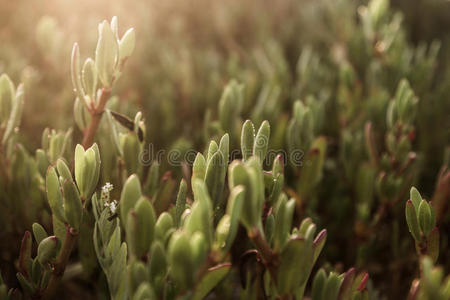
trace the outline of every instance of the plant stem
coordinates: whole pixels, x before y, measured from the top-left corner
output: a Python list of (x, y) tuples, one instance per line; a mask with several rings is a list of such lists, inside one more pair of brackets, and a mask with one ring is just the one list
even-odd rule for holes
[(200, 268), (197, 273), (197, 282), (199, 282), (205, 274), (207, 274), (210, 268), (214, 267), (218, 263), (215, 258), (215, 256), (213, 253), (209, 253), (204, 263)]
[(278, 265), (278, 258), (277, 254), (273, 251), (262, 236), (258, 228), (254, 228), (247, 233), (249, 237), (254, 243), (258, 249), (264, 264), (267, 268), (271, 276), (276, 283), (276, 269)]
[(84, 135), (83, 139), (82, 144), (85, 149), (89, 147), (93, 144), (94, 138), (98, 129), (105, 106), (111, 94), (111, 88), (102, 88), (98, 103), (98, 105), (89, 110), (91, 117), (91, 121), (88, 128), (84, 131)]
[(373, 132), (372, 124), (373, 123), (369, 122), (365, 124), (365, 135), (366, 145), (372, 165), (379, 169), (380, 167), (379, 159), (378, 154), (375, 143), (374, 133)]
[(58, 286), (61, 279), (63, 275), (71, 253), (79, 233), (68, 225), (66, 225), (66, 236), (58, 257), (53, 267), (51, 276), (50, 277), (49, 282), (46, 288), (43, 293), (42, 299), (51, 299)]

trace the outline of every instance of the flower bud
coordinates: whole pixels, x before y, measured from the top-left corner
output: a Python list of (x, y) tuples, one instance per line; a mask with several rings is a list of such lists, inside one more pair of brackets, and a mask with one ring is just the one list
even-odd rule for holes
[(98, 76), (104, 87), (110, 88), (114, 79), (115, 68), (116, 68), (119, 50), (119, 45), (116, 37), (113, 32), (109, 23), (105, 20), (100, 24), (98, 29), (99, 33), (99, 36), (95, 54), (95, 63), (98, 75)]
[(75, 176), (76, 182), (80, 191), (81, 197), (84, 199), (89, 199), (94, 191), (97, 185), (99, 179), (100, 171), (100, 155), (98, 147), (95, 142), (90, 148), (85, 151), (82, 145), (77, 144), (75, 151)]

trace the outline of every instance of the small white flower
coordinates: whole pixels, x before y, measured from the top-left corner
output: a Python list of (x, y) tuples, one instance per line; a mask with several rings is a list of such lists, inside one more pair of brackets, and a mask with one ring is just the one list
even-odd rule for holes
[(109, 209), (111, 214), (115, 214), (118, 206), (118, 202), (115, 200), (111, 201), (113, 202), (106, 202), (105, 201), (104, 206)]
[(113, 185), (111, 183), (107, 182), (102, 188), (103, 193), (107, 193), (113, 190)]
[(115, 200), (111, 202), (109, 207), (111, 214), (115, 214), (117, 209), (118, 202)]

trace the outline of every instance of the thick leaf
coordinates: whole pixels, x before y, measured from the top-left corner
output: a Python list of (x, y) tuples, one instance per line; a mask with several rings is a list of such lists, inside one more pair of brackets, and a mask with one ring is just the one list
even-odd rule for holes
[(83, 212), (82, 204), (79, 193), (73, 181), (71, 180), (65, 180), (63, 184), (64, 202), (64, 212), (65, 218), (70, 226), (75, 229), (79, 230)]
[(48, 237), (48, 235), (45, 229), (38, 223), (33, 223), (32, 227), (33, 231), (33, 234), (37, 243), (39, 244), (42, 240)]
[(176, 232), (172, 237), (169, 244), (168, 253), (168, 257), (169, 263), (171, 267), (170, 272), (172, 278), (177, 285), (180, 290), (182, 291), (192, 286), (194, 282), (195, 276), (192, 275), (194, 268), (193, 255), (189, 240), (189, 238), (187, 234), (180, 232)]
[(93, 98), (94, 100), (95, 98), (97, 87), (97, 71), (96, 69), (94, 60), (90, 58), (87, 58), (83, 66), (82, 73), (82, 81), (85, 93)]
[(4, 123), (5, 122), (9, 119), (15, 97), (15, 90), (13, 82), (10, 79), (7, 74), (2, 74), (0, 77), (0, 124)]
[(99, 37), (96, 49), (95, 56), (95, 61), (96, 67), (98, 74), (100, 80), (105, 87), (110, 87), (114, 79), (114, 73), (117, 62), (119, 51), (119, 45), (117, 39), (114, 34), (108, 22), (105, 19), (99, 26)]
[(270, 136), (270, 126), (268, 121), (264, 121), (261, 125), (256, 135), (254, 144), (253, 149), (253, 154), (257, 157), (258, 157), (261, 163), (264, 161), (268, 148)]
[(13, 132), (16, 127), (20, 124), (22, 113), (24, 102), (24, 88), (22, 83), (17, 89), (15, 97), (10, 115), (5, 131), (4, 131), (2, 143), (4, 144), (8, 139), (9, 137)]
[(212, 156), (208, 163), (205, 176), (205, 182), (209, 193), (211, 197), (213, 207), (216, 208), (218, 205), (222, 195), (224, 184), (225, 178), (225, 174), (222, 170), (225, 163), (223, 155), (221, 151), (216, 151)]
[(32, 240), (31, 235), (29, 231), (26, 231), (22, 240), (21, 245), (19, 256), (18, 266), (21, 273), (26, 276), (28, 277), (30, 274), (31, 260)]
[(433, 224), (431, 209), (428, 203), (424, 200), (423, 199), (420, 203), (418, 211), (419, 211), (418, 218), (420, 227), (424, 235), (427, 236), (429, 235), (435, 224)]
[(61, 222), (65, 222), (64, 212), (63, 207), (63, 200), (62, 193), (59, 180), (55, 168), (52, 166), (47, 169), (46, 184), (46, 188), (47, 198), (51, 209), (54, 216), (60, 220)]
[(326, 276), (324, 269), (320, 269), (315, 276), (312, 285), (312, 289), (311, 300), (327, 300), (323, 298), (325, 284), (327, 279)]
[(187, 187), (187, 183), (183, 178), (180, 183), (179, 190), (177, 195), (175, 213), (175, 226), (178, 227), (180, 223), (181, 217), (183, 213), (186, 208)]
[(140, 183), (139, 179), (136, 174), (132, 174), (126, 181), (122, 190), (120, 201), (120, 216), (123, 224), (127, 224), (126, 219), (128, 215), (129, 210), (134, 207), (136, 203), (142, 195)]
[(51, 260), (55, 258), (58, 252), (59, 246), (59, 241), (57, 237), (55, 236), (50, 236), (41, 241), (39, 244), (37, 252), (37, 258), (39, 262), (44, 268), (45, 268), (49, 267), (47, 265)]
[(167, 212), (163, 212), (158, 218), (155, 225), (155, 237), (159, 240), (164, 244), (166, 240), (167, 234), (174, 228), (174, 224), (172, 216), (168, 213)]
[(72, 175), (67, 165), (64, 161), (63, 159), (59, 158), (57, 161), (57, 170), (59, 175), (63, 178), (68, 180), (72, 180)]
[(155, 213), (149, 199), (141, 197), (136, 204), (134, 210), (130, 210), (127, 220), (127, 234), (128, 244), (131, 248), (131, 252), (138, 258), (142, 258), (149, 251), (151, 243), (154, 237), (154, 230), (156, 219)]
[(229, 232), (225, 242), (225, 245), (222, 251), (226, 252), (230, 249), (233, 243), (237, 233), (238, 228), (244, 201), (245, 199), (245, 188), (240, 185), (235, 187), (231, 191), (228, 202), (226, 212), (230, 217), (230, 223)]
[(439, 255), (439, 231), (437, 227), (435, 227), (431, 232), (428, 238), (427, 243), (427, 252), (431, 258), (434, 264), (437, 260)]
[(195, 178), (199, 179), (203, 179), (205, 178), (206, 168), (206, 161), (204, 157), (201, 153), (197, 153), (196, 157), (193, 164), (192, 181), (193, 183), (194, 179)]
[(341, 280), (338, 275), (334, 273), (330, 273), (330, 274), (324, 288), (323, 297), (322, 299), (331, 300), (337, 300), (341, 283)]
[(150, 277), (153, 281), (156, 277), (162, 277), (165, 275), (167, 268), (166, 253), (163, 245), (160, 241), (156, 241), (152, 243), (152, 244), (150, 252), (150, 266), (149, 264), (150, 272)]
[(405, 215), (406, 213), (406, 219), (408, 226), (409, 230), (416, 241), (421, 241), (421, 233), (418, 220), (416, 213), (416, 211), (411, 200), (408, 200), (406, 204)]
[(419, 192), (415, 187), (412, 187), (409, 193), (409, 198), (412, 202), (414, 206), (415, 210), (416, 208), (416, 213), (419, 214), (419, 207), (421, 200), (422, 202), (422, 197)]
[(194, 295), (193, 299), (200, 300), (207, 296), (210, 291), (222, 280), (226, 277), (231, 268), (231, 263), (223, 263), (225, 264), (218, 265), (209, 269), (207, 273), (205, 274), (197, 285)]
[(243, 124), (241, 136), (241, 148), (243, 160), (246, 161), (253, 153), (253, 149), (255, 137), (255, 131), (253, 123), (250, 120), (246, 120), (244, 124)]
[(281, 295), (284, 295), (292, 293), (308, 279), (309, 273), (312, 266), (313, 254), (312, 249), (303, 238), (296, 238), (288, 241), (280, 255), (280, 265), (278, 269), (278, 290)]
[(126, 59), (131, 56), (132, 52), (134, 51), (135, 45), (135, 32), (133, 28), (129, 28), (125, 33), (119, 43), (119, 60), (121, 64), (124, 59)]

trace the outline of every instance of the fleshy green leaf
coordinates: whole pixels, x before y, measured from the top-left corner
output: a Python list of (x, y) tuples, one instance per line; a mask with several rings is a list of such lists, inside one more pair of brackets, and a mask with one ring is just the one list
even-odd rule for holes
[(202, 278), (198, 284), (196, 289), (194, 295), (193, 299), (198, 300), (204, 299), (213, 288), (222, 280), (226, 277), (231, 268), (231, 263), (225, 263), (220, 265), (210, 268), (206, 274)]

